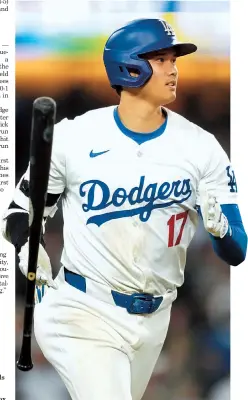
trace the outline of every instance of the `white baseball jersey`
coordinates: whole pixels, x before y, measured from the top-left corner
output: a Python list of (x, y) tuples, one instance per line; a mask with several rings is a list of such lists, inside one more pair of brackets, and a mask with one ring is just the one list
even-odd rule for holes
[(167, 109), (168, 119), (166, 128), (163, 134), (140, 145), (121, 131), (113, 118), (114, 106), (88, 112), (74, 120), (64, 120), (55, 126), (51, 166), (48, 192), (54, 194), (64, 192), (62, 204), (64, 221), (64, 246), (61, 262), (69, 270), (99, 282), (107, 283), (114, 289), (126, 292), (140, 291), (161, 295), (168, 289), (172, 289), (183, 284), (187, 249), (197, 228), (198, 216), (196, 206), (199, 202), (199, 184), (204, 183), (208, 190), (214, 192), (220, 204), (236, 203), (235, 179), (228, 157), (214, 136), (177, 114)]

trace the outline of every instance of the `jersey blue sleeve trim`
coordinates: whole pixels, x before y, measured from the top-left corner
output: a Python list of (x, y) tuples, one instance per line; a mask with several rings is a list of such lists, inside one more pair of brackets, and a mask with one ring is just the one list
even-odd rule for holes
[(229, 226), (230, 228), (227, 233), (222, 239), (215, 237), (209, 233), (215, 253), (224, 261), (228, 264), (233, 266), (237, 266), (245, 260), (247, 249), (247, 235), (245, 231), (239, 209), (237, 204), (222, 204), (221, 206), (223, 213), (228, 220)]
[(125, 127), (125, 126), (120, 119), (118, 112), (118, 107), (117, 107), (115, 108), (114, 109), (114, 118), (116, 123), (118, 127), (121, 131), (124, 134), (135, 141), (136, 143), (141, 144), (145, 142), (156, 138), (163, 134), (166, 128), (167, 124), (167, 116), (163, 124), (156, 130), (150, 133), (145, 133), (147, 134), (142, 133), (134, 132)]

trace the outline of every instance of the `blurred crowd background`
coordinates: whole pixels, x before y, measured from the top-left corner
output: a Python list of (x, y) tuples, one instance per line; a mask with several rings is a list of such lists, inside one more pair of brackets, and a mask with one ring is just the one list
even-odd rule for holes
[[(52, 96), (57, 102), (57, 121), (66, 118), (72, 119), (88, 110), (118, 103), (118, 97), (109, 86), (102, 61), (103, 46), (109, 34), (124, 22), (141, 17), (162, 17), (172, 24), (180, 40), (190, 40), (198, 45), (199, 51), (193, 55), (178, 60), (179, 80), (177, 101), (169, 107), (214, 134), (229, 155), (230, 147), (230, 73), (229, 46), (229, 3), (225, 1), (137, 1), (119, 0), (114, 1), (72, 0), (65, 2), (54, 0), (32, 1), (16, 0), (16, 181), (20, 178), (27, 166), (29, 151), (32, 103), (35, 98), (41, 96)], [(229, 400), (230, 344), (230, 295), (229, 266), (219, 260), (213, 251), (208, 237), (201, 224), (189, 249), (186, 268), (185, 283), (178, 291), (178, 298), (174, 303), (169, 331), (164, 347), (143, 400)], [(16, 372), (16, 400), (68, 400), (69, 396), (56, 372), (47, 363), (34, 342), (33, 347), (34, 369), (28, 373)], [(54, 276), (58, 271), (63, 243), (61, 209), (47, 224), (46, 237), (47, 249), (52, 261)], [(19, 355), (22, 327), (25, 280), (17, 268), (16, 325), (16, 350)], [(74, 132), (67, 132), (73, 137)]]

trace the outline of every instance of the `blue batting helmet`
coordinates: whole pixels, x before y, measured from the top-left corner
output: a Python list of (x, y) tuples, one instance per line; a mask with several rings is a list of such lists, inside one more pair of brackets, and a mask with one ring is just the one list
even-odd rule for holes
[[(147, 53), (167, 49), (174, 49), (178, 57), (193, 53), (197, 50), (196, 44), (188, 43), (179, 43), (172, 28), (166, 21), (159, 19), (139, 19), (130, 22), (125, 25), (111, 34), (105, 45), (103, 58), (107, 74), (112, 87), (120, 86), (127, 87), (140, 87), (146, 83), (152, 75), (153, 71), (148, 61), (141, 57)], [(138, 71), (139, 75), (136, 77), (132, 77), (129, 72), (131, 68)]]

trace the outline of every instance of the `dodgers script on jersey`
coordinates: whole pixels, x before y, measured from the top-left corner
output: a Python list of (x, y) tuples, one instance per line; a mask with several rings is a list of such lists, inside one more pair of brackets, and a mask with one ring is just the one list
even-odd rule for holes
[(236, 203), (236, 189), (235, 177), (226, 154), (213, 135), (207, 132), (175, 113), (166, 109), (168, 120), (164, 133), (155, 139), (147, 141), (140, 145), (120, 131), (113, 117), (113, 106), (88, 112), (72, 121), (64, 120), (55, 127), (53, 148), (48, 193), (63, 193), (62, 203), (64, 220), (64, 246), (61, 262), (67, 269), (101, 283), (106, 283), (116, 290), (127, 292), (141, 291), (160, 295), (169, 289), (174, 289), (183, 283), (187, 249), (197, 228), (198, 218), (196, 207), (199, 203), (199, 185), (205, 185), (208, 191), (213, 193), (221, 204)]

